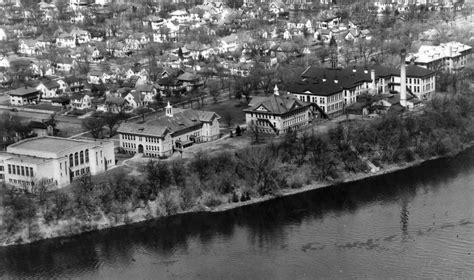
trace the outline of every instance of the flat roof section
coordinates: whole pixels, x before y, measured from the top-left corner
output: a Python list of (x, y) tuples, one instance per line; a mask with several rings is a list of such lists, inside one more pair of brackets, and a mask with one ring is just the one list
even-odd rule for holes
[(42, 152), (57, 153), (77, 146), (81, 146), (85, 144), (91, 143), (92, 142), (64, 138), (54, 137), (38, 137), (34, 138), (29, 138), (13, 144), (6, 148), (17, 148)]

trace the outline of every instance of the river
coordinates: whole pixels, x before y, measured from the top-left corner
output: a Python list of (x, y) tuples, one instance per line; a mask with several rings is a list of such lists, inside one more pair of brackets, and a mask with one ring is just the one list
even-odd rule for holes
[(221, 213), (207, 213), (189, 214), (126, 227), (85, 234), (75, 237), (45, 241), (34, 244), (0, 249), (0, 278), (7, 278), (168, 279), (287, 279), (408, 278), (412, 279), (431, 278), (457, 278), (474, 279), (474, 154), (472, 149), (452, 159), (437, 160), (406, 170), (361, 181), (313, 191)]

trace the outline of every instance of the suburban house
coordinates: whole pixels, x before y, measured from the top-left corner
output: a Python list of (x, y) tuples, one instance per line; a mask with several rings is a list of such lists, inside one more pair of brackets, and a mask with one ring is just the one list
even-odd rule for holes
[(177, 80), (182, 83), (183, 86), (186, 87), (186, 91), (190, 91), (195, 88), (201, 85), (203, 85), (203, 81), (196, 75), (192, 73), (188, 72), (185, 72), (177, 77)]
[(8, 57), (1, 55), (0, 58), (0, 68), (10, 68), (10, 62), (8, 58)]
[(438, 46), (434, 46), (422, 45), (419, 49), (417, 53), (409, 54), (405, 62), (410, 63), (412, 62), (416, 65), (435, 71), (440, 70), (444, 70), (452, 73), (457, 72), (463, 69), (471, 55), (472, 47), (461, 43), (452, 41), (453, 42), (443, 43)]
[(39, 90), (35, 87), (22, 87), (11, 91), (7, 93), (10, 97), (10, 104), (13, 106), (22, 106), (30, 104), (36, 104), (40, 101), (41, 97), (41, 91)]
[(278, 88), (275, 84), (274, 94), (269, 96), (263, 97), (258, 96), (253, 98), (250, 103), (250, 108), (244, 110), (245, 114), (246, 122), (248, 126), (255, 126), (258, 132), (276, 134), (284, 133), (309, 124), (314, 118), (319, 118), (323, 116), (321, 111), (315, 103), (313, 103), (302, 101), (295, 97), (287, 94), (280, 96)]
[(238, 36), (234, 34), (232, 34), (225, 37), (221, 38), (221, 43), (219, 47), (219, 50), (221, 53), (230, 52), (237, 50), (238, 44)]
[(45, 81), (40, 83), (36, 88), (42, 92), (42, 99), (44, 98), (48, 99), (50, 98), (57, 97), (61, 91), (60, 90), (60, 86), (58, 82), (54, 80), (48, 80), (50, 81)]
[(36, 40), (32, 39), (22, 39), (24, 40), (20, 40), (18, 50), (18, 52), (24, 55), (29, 56), (37, 55), (38, 51), (36, 44)]
[(80, 93), (75, 93), (71, 95), (70, 100), (70, 105), (74, 108), (82, 110), (85, 109), (90, 109), (92, 106), (91, 98), (88, 94)]
[(6, 32), (4, 28), (0, 28), (0, 41), (4, 41), (8, 39), (7, 33)]
[(84, 80), (78, 77), (74, 76), (67, 76), (64, 80), (64, 81), (66, 84), (69, 91), (73, 93), (82, 91), (84, 88)]
[(150, 104), (155, 102), (154, 96), (155, 97), (157, 93), (157, 91), (153, 84), (139, 84), (135, 86), (135, 91), (141, 95), (142, 104)]
[(57, 36), (56, 41), (56, 46), (59, 48), (75, 48), (76, 46), (76, 38), (72, 35), (70, 33), (64, 32), (62, 32)]
[(219, 121), (220, 117), (214, 112), (200, 111), (189, 109), (175, 109), (168, 104), (165, 115), (147, 121), (143, 123), (134, 121), (128, 121), (121, 124), (117, 131), (120, 139), (120, 146), (129, 154), (142, 153), (146, 156), (157, 157), (165, 157), (169, 156), (176, 150), (180, 151), (196, 143), (211, 141), (215, 140), (219, 138)]

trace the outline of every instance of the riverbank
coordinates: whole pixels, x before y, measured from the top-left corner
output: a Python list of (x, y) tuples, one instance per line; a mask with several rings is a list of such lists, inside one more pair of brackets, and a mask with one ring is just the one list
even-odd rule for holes
[(471, 150), (474, 146), (474, 142), (465, 145), (460, 149), (449, 154), (441, 156), (435, 156), (424, 159), (419, 159), (402, 164), (392, 164), (384, 166), (379, 171), (372, 173), (356, 173), (348, 175), (340, 180), (331, 182), (314, 182), (295, 189), (287, 188), (280, 189), (276, 194), (253, 198), (243, 202), (227, 202), (215, 207), (207, 207), (200, 205), (185, 211), (180, 211), (171, 215), (167, 214), (162, 205), (162, 197), (158, 197), (154, 201), (150, 201), (130, 212), (124, 213), (118, 218), (113, 219), (103, 214), (98, 218), (86, 222), (77, 218), (60, 220), (53, 224), (39, 223), (36, 234), (32, 235), (28, 234), (30, 229), (26, 227), (21, 231), (3, 239), (0, 245), (1, 247), (27, 244), (49, 239), (57, 238), (72, 237), (83, 233), (125, 226), (132, 224), (143, 223), (150, 220), (189, 213), (200, 212), (221, 212), (246, 206), (260, 203), (281, 197), (293, 195), (327, 187), (335, 187), (342, 184), (350, 183), (373, 177), (381, 176), (417, 166), (429, 161), (445, 158), (454, 157), (463, 152)]

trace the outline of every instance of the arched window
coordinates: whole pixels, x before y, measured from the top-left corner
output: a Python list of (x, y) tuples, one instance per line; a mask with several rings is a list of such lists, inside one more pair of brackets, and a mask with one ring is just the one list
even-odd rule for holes
[(89, 161), (89, 151), (87, 148), (85, 151), (85, 162), (88, 163)]
[(69, 157), (69, 163), (70, 167), (74, 166), (73, 161), (73, 154), (70, 154)]
[(74, 156), (74, 160), (76, 167), (79, 163), (78, 152), (76, 152)]
[(80, 151), (80, 164), (84, 164), (84, 152), (82, 151)]

